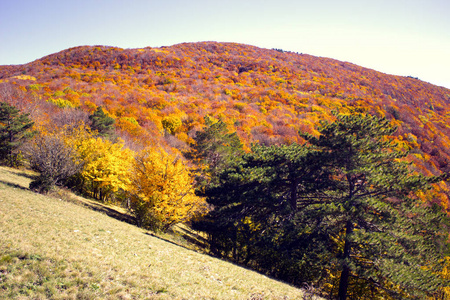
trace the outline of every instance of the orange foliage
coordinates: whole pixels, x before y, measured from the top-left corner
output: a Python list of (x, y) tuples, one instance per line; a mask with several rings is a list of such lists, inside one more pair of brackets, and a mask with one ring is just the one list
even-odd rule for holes
[[(234, 43), (201, 42), (180, 44), (169, 47), (133, 49), (100, 46), (94, 47), (75, 47), (45, 57), (25, 65), (15, 66), (0, 66), (0, 83), (22, 88), (32, 103), (40, 103), (39, 112), (33, 115), (42, 122), (60, 108), (54, 105), (78, 107), (91, 113), (100, 105), (116, 119), (116, 126), (121, 137), (143, 146), (151, 144), (167, 147), (162, 121), (173, 115), (180, 116), (181, 125), (177, 121), (176, 136), (183, 141), (188, 141), (202, 125), (204, 115), (220, 118), (238, 133), (246, 147), (255, 141), (269, 144), (288, 143), (301, 141), (296, 132), (300, 129), (315, 135), (315, 125), (321, 120), (333, 120), (332, 111), (337, 110), (343, 113), (349, 113), (366, 111), (392, 120), (399, 128), (396, 138), (400, 141), (405, 149), (420, 146), (415, 152), (420, 171), (430, 174), (438, 174), (450, 170), (450, 95), (450, 90), (432, 85), (414, 78), (387, 75), (349, 63), (297, 53), (265, 49)], [(20, 100), (26, 102), (26, 96)]]

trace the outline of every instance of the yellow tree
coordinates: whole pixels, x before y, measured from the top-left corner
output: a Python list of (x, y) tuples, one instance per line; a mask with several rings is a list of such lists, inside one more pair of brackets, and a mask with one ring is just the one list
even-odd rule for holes
[(190, 174), (189, 170), (178, 157), (170, 155), (161, 149), (147, 149), (138, 154), (134, 160), (131, 175), (131, 183), (129, 191), (131, 196), (131, 202), (132, 210), (136, 217), (139, 226), (146, 227), (155, 230), (166, 230), (176, 223), (187, 221), (201, 211), (206, 206), (203, 198), (197, 197), (194, 192), (193, 179)]
[(129, 173), (134, 154), (131, 150), (124, 148), (123, 142), (120, 140), (116, 143), (100, 138), (96, 138), (89, 132), (82, 128), (72, 135), (72, 142), (76, 149), (83, 163), (83, 168), (78, 175), (80, 188), (82, 192), (90, 194), (94, 198), (104, 201), (111, 199), (115, 192), (128, 189), (129, 184)]

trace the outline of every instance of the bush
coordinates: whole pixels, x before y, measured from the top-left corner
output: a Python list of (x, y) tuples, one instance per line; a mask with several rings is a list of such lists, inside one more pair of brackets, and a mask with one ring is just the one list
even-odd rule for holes
[(41, 193), (47, 193), (55, 185), (65, 180), (79, 171), (81, 170), (82, 164), (78, 159), (75, 150), (65, 143), (62, 137), (55, 134), (56, 135), (41, 135), (35, 138), (30, 144), (27, 149), (28, 155), (32, 169), (40, 173), (40, 174), (35, 180), (30, 183), (30, 189), (34, 190)]

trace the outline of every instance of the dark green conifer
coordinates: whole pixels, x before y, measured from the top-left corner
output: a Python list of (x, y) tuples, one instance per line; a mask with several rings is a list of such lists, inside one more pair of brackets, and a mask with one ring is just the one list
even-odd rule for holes
[(202, 170), (204, 174), (211, 179), (216, 177), (217, 174), (243, 153), (242, 144), (236, 132), (232, 133), (229, 132), (225, 123), (221, 120), (215, 121), (206, 115), (205, 120), (205, 128), (202, 130), (197, 132), (194, 138), (195, 143), (191, 144), (191, 150), (184, 154), (190, 159), (197, 163), (197, 165), (203, 166)]
[[(401, 151), (387, 137), (392, 135), (396, 130), (386, 119), (356, 114), (358, 115), (339, 115), (334, 123), (322, 123), (319, 138), (303, 135), (311, 145), (317, 148), (319, 155), (315, 157), (326, 165), (330, 173), (326, 179), (327, 188), (300, 197), (315, 204), (309, 205), (311, 212), (319, 210), (322, 222), (313, 230), (326, 230), (327, 234), (341, 242), (328, 254), (335, 262), (335, 269), (340, 272), (338, 299), (345, 299), (352, 291), (348, 289), (362, 280), (369, 286), (379, 287), (390, 295), (402, 298), (419, 296), (423, 297), (438, 290), (443, 283), (438, 274), (442, 267), (443, 252), (446, 246), (447, 230), (443, 225), (448, 218), (439, 207), (426, 205), (416, 196), (414, 192), (427, 190), (431, 183), (439, 181), (439, 177), (426, 177), (414, 174), (409, 164), (401, 159), (407, 156), (407, 152)], [(312, 219), (306, 214), (302, 213), (299, 224)], [(398, 285), (400, 290), (386, 288), (386, 283)]]
[(0, 162), (5, 164), (11, 167), (15, 166), (19, 163), (19, 159), (17, 151), (27, 138), (31, 137), (33, 133), (30, 130), (34, 123), (29, 118), (29, 114), (21, 114), (19, 109), (10, 105), (6, 102), (0, 102)]
[[(301, 133), (308, 143), (303, 146), (295, 144), (278, 147), (255, 146), (252, 153), (243, 155), (242, 160), (222, 171), (216, 182), (206, 189), (207, 201), (215, 207), (201, 227), (212, 235), (222, 239), (218, 246), (232, 247), (234, 252), (242, 252), (250, 257), (251, 265), (293, 282), (330, 283), (336, 289), (327, 291), (339, 299), (354, 298), (412, 298), (429, 296), (440, 289), (445, 283), (438, 274), (441, 270), (448, 237), (448, 217), (439, 206), (424, 204), (414, 193), (429, 189), (430, 183), (437, 182), (442, 179), (414, 174), (409, 163), (405, 162), (406, 153), (399, 150), (389, 137), (397, 130), (385, 119), (363, 114), (350, 115), (339, 115), (334, 123), (323, 122), (318, 130), (320, 134), (318, 138)], [(239, 239), (245, 225), (251, 223), (250, 238)], [(222, 229), (233, 230), (224, 241)], [(262, 253), (263, 258), (258, 258), (257, 252)], [(294, 280), (291, 276), (298, 276), (300, 280)]]
[(113, 135), (115, 120), (111, 117), (105, 114), (101, 106), (99, 106), (95, 112), (91, 115), (89, 117), (90, 122), (91, 120), (91, 124), (90, 126), (92, 130), (96, 130), (98, 133), (98, 135), (108, 138), (109, 138)]

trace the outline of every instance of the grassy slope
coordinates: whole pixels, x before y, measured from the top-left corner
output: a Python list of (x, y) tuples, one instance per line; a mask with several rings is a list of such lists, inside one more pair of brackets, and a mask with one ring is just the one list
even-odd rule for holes
[(27, 299), (141, 299), (145, 298), (158, 299), (302, 299), (303, 291), (226, 262), (193, 251), (148, 234), (141, 229), (72, 203), (33, 193), (27, 189), (30, 179), (19, 171), (0, 167), (0, 298)]

